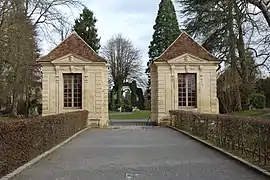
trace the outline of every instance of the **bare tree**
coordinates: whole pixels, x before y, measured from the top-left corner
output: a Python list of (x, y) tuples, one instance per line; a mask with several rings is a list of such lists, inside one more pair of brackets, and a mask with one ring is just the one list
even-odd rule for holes
[(65, 36), (69, 33), (71, 24), (66, 20), (67, 18), (65, 14), (61, 9), (65, 8), (65, 10), (69, 10), (71, 12), (75, 9), (81, 10), (84, 6), (80, 0), (24, 0), (25, 13), (27, 14), (28, 18), (33, 20), (33, 25), (37, 27), (40, 32), (43, 36), (45, 40), (53, 43), (54, 44), (58, 42), (52, 42), (52, 40), (56, 37), (52, 37), (51, 35), (56, 33), (56, 35), (60, 35), (60, 39), (65, 39)]
[(59, 8), (67, 7), (65, 10), (79, 9), (84, 7), (84, 6), (80, 0), (1, 0), (0, 3), (0, 30), (4, 23), (8, 23), (6, 22), (6, 18), (8, 15), (10, 10), (13, 10), (17, 8), (22, 8), (24, 12), (28, 17), (30, 19), (33, 21), (33, 25), (39, 28), (40, 28), (40, 30), (44, 32), (48, 32), (47, 28), (54, 28), (56, 24), (60, 23), (61, 25), (65, 19), (64, 12)]
[(143, 73), (141, 54), (140, 50), (135, 47), (131, 41), (125, 38), (120, 34), (118, 34), (114, 36), (106, 43), (106, 45), (102, 47), (101, 52), (102, 56), (106, 59), (108, 60), (111, 80), (116, 88), (117, 92), (117, 95), (120, 106), (122, 105), (121, 98), (121, 92), (123, 85), (124, 82), (130, 82), (133, 80), (140, 81), (140, 79)]
[(255, 6), (260, 9), (264, 17), (267, 22), (267, 23), (270, 28), (270, 10), (269, 12), (270, 8), (270, 0), (244, 0), (244, 2), (247, 2)]
[(8, 102), (11, 102), (12, 115), (17, 116), (17, 107), (20, 101), (25, 101), (22, 103), (26, 105), (25, 115), (28, 115), (34, 90), (38, 82), (40, 71), (38, 66), (36, 66), (36, 61), (38, 53), (37, 42), (36, 38), (38, 34), (44, 37), (48, 37), (55, 32), (60, 35), (60, 39), (64, 39), (68, 32), (68, 21), (66, 21), (65, 12), (60, 9), (67, 7), (63, 10), (71, 10), (75, 8), (82, 8), (83, 6), (80, 0), (0, 0), (0, 58), (0, 99), (1, 103), (11, 98)]
[[(6, 13), (0, 13), (1, 24), (0, 28), (1, 32), (0, 39), (0, 46), (1, 50), (0, 55), (0, 75), (1, 79), (0, 86), (0, 97), (1, 103), (5, 103), (7, 107), (11, 107), (11, 115), (17, 116), (18, 104), (20, 100), (24, 100), (23, 104), (27, 106), (23, 113), (27, 115), (29, 111), (30, 99), (29, 95), (32, 94), (32, 89), (36, 86), (35, 83), (40, 78), (37, 75), (38, 69), (36, 65), (36, 61), (38, 53), (37, 47), (36, 34), (35, 27), (27, 16), (25, 12), (25, 8), (19, 0), (6, 0), (3, 5), (0, 2), (1, 10)], [(6, 99), (11, 99), (6, 102), (4, 102)]]
[(56, 24), (52, 24), (53, 29), (51, 30), (50, 34), (52, 34), (55, 36), (48, 36), (47, 40), (51, 43), (55, 45), (57, 45), (65, 39), (66, 39), (70, 32), (71, 32), (72, 28), (72, 23), (68, 21), (69, 17), (68, 16), (66, 17), (60, 18), (58, 23)]
[(42, 24), (46, 24), (50, 25), (54, 22), (60, 20), (58, 19), (62, 17), (63, 13), (59, 8), (60, 7), (66, 7), (69, 9), (76, 8), (80, 8), (84, 7), (80, 0), (25, 0), (25, 11), (27, 14), (29, 18), (34, 17), (34, 25)]
[[(63, 11), (63, 10), (72, 12), (72, 10), (77, 9), (82, 9), (84, 6), (80, 0), (0, 0), (0, 42), (5, 43), (7, 42), (2, 42), (7, 34), (8, 28), (18, 22), (15, 16), (10, 17), (10, 13), (15, 11), (17, 9), (21, 9), (26, 16), (30, 19), (40, 35), (43, 35), (38, 39), (43, 39), (51, 43), (53, 39), (56, 38), (51, 35), (60, 35), (59, 39), (63, 40), (68, 33), (69, 33), (71, 25), (67, 20), (68, 19)], [(52, 42), (55, 44), (56, 42)], [(20, 29), (17, 30), (20, 31)]]
[(0, 35), (1, 35), (3, 30), (3, 26), (6, 22), (5, 23), (5, 18), (7, 13), (11, 8), (11, 2), (10, 4), (9, 0), (2, 0), (4, 1), (0, 1), (0, 31), (1, 29), (0, 33), (1, 31)]

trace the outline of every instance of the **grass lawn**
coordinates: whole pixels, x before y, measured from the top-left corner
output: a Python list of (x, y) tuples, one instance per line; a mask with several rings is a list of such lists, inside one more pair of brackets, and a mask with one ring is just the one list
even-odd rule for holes
[(264, 114), (266, 113), (260, 110), (243, 110), (241, 111), (240, 111), (232, 113), (232, 114), (244, 116), (259, 116)]
[(264, 118), (270, 119), (270, 113), (266, 113), (266, 114), (259, 115)]
[(248, 116), (255, 116), (267, 118), (270, 118), (270, 112), (259, 110), (244, 110), (240, 111), (232, 113), (233, 115)]
[(12, 121), (16, 120), (14, 118), (6, 117), (0, 117), (0, 122)]
[(150, 116), (150, 111), (146, 110), (141, 110), (143, 111), (136, 111), (128, 113), (122, 112), (124, 113), (116, 112), (110, 112), (109, 115), (110, 119), (148, 119)]

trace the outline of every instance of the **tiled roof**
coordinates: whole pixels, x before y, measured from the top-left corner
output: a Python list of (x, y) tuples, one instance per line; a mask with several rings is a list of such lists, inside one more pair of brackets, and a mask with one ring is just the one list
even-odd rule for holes
[(183, 32), (158, 58), (157, 57), (155, 61), (167, 61), (174, 58), (178, 57), (187, 53), (200, 58), (203, 59), (211, 61), (218, 61), (218, 59), (212, 55), (200, 45), (191, 38), (187, 33)]
[(72, 54), (80, 56), (83, 58), (90, 60), (88, 61), (97, 62), (106, 62), (106, 60), (99, 56), (76, 32), (73, 32), (63, 41), (56, 47), (50, 52), (46, 55), (37, 60), (40, 62), (49, 62), (62, 57), (69, 54)]

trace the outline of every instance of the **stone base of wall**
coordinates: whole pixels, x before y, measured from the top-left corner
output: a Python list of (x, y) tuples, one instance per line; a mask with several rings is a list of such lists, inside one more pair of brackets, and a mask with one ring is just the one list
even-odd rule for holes
[(170, 125), (171, 123), (171, 122), (170, 118), (163, 118), (159, 120), (158, 125), (162, 126), (163, 125)]
[(94, 128), (107, 128), (108, 126), (108, 120), (104, 119), (96, 118), (91, 118), (89, 119), (88, 120), (88, 125)]

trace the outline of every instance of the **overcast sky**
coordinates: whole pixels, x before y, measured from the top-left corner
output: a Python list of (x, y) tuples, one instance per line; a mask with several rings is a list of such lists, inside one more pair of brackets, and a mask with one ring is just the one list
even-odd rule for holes
[(153, 27), (155, 20), (160, 0), (115, 0), (111, 1), (105, 0), (92, 0), (90, 1), (84, 0), (84, 2), (87, 6), (87, 7), (93, 11), (98, 21), (96, 25), (99, 33), (101, 37), (101, 44), (103, 45), (112, 35), (117, 33), (121, 33), (127, 38), (131, 40), (138, 49), (142, 50), (144, 62), (146, 63), (148, 58), (148, 45), (151, 40), (153, 32)]
[[(152, 38), (153, 31), (153, 27), (157, 13), (160, 0), (83, 0), (83, 2), (88, 8), (94, 12), (94, 14), (98, 21), (97, 20), (96, 26), (98, 30), (98, 33), (101, 38), (101, 45), (105, 45), (103, 44), (116, 33), (121, 33), (127, 38), (131, 40), (135, 46), (141, 50), (145, 67), (148, 60), (148, 47), (150, 42)], [(55, 46), (48, 46), (47, 50), (43, 50), (46, 52)], [(73, 16), (79, 16), (75, 12)], [(71, 19), (71, 23), (75, 21)]]

